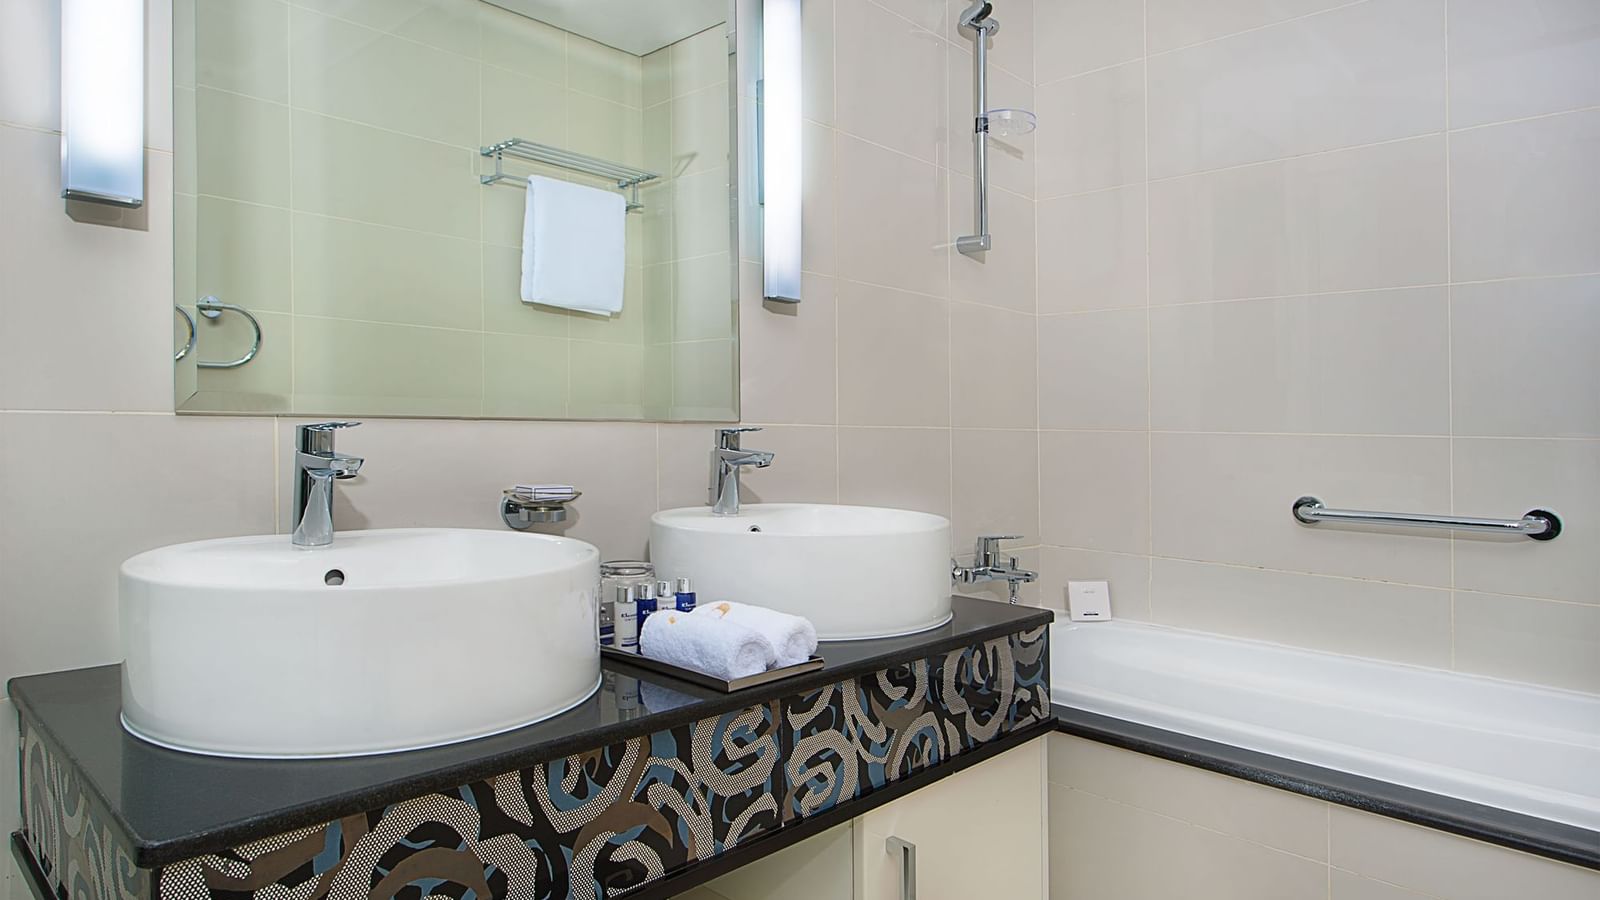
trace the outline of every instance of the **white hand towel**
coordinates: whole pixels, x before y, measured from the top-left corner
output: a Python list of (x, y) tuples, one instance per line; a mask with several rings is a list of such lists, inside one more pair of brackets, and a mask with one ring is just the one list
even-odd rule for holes
[(777, 654), (770, 641), (753, 629), (716, 617), (698, 617), (684, 613), (661, 611), (648, 617), (641, 634), (641, 652), (644, 656), (730, 681), (767, 671), (773, 664)]
[(605, 316), (621, 313), (624, 295), (626, 202), (620, 193), (533, 175), (528, 180), (522, 246), (521, 300)]
[(817, 648), (818, 640), (813, 624), (807, 619), (758, 606), (728, 602), (718, 602), (697, 607), (692, 614), (715, 618), (747, 627), (765, 636), (775, 647), (777, 654), (776, 664), (781, 667), (799, 664), (810, 658)]

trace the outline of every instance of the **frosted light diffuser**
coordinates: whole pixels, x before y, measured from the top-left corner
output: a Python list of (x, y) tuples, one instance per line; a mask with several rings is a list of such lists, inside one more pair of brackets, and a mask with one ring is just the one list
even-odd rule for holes
[(61, 0), (62, 197), (129, 207), (142, 206), (144, 190), (145, 0)]
[(762, 163), (764, 298), (795, 303), (801, 299), (802, 168), (801, 101), (802, 68), (801, 55), (801, 0), (763, 0), (762, 41)]

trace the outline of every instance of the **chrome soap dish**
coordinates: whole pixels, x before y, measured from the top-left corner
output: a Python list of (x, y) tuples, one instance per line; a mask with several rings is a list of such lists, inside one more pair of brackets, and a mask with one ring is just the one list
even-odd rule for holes
[(517, 530), (526, 530), (534, 525), (564, 522), (568, 515), (567, 504), (581, 496), (581, 492), (569, 486), (531, 485), (520, 485), (504, 491), (501, 506), (502, 519), (508, 527)]

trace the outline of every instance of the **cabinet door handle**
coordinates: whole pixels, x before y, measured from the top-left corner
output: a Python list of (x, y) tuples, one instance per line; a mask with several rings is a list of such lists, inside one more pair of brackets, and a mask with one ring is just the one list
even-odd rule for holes
[(916, 844), (892, 836), (887, 839), (887, 850), (891, 853), (898, 853), (900, 857), (901, 879), (900, 900), (916, 900), (917, 891), (916, 882)]

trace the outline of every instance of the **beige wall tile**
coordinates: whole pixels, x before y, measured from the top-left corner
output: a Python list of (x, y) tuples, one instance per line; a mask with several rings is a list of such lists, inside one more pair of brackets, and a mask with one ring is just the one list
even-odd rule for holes
[(1036, 320), (1032, 315), (965, 303), (950, 303), (950, 327), (952, 338), (950, 369), (950, 423), (958, 427), (1034, 428), (1037, 416), (1037, 378), (1033, 336)]
[(557, 308), (522, 302), (520, 291), (520, 249), (484, 245), (482, 249), (482, 300), (484, 328), (488, 331), (564, 338), (569, 336), (574, 313)]
[(1331, 869), (1330, 874), (1330, 900), (1428, 900), (1429, 896), (1380, 881), (1366, 878), (1338, 869)]
[(569, 89), (636, 108), (642, 107), (642, 73), (640, 57), (574, 34), (569, 34), (566, 41), (567, 59), (567, 85)]
[(197, 84), (283, 103), (289, 100), (288, 27), (290, 8), (277, 0), (226, 0), (222, 2), (200, 2), (193, 5), (195, 77)]
[(893, 428), (843, 427), (838, 430), (838, 486), (840, 503), (910, 509), (950, 517), (952, 513), (952, 434), (947, 428)]
[(1024, 546), (1037, 542), (1039, 533), (1039, 459), (1037, 442), (1032, 431), (957, 429), (952, 433), (952, 553), (969, 555), (979, 534), (1021, 534), (1024, 538), (1007, 546)]
[(568, 95), (567, 114), (567, 148), (577, 152), (636, 166), (643, 164), (643, 115), (639, 109), (572, 92)]
[(839, 276), (943, 297), (948, 294), (947, 248), (954, 234), (947, 229), (946, 174), (942, 169), (841, 134), (835, 142), (838, 228), (837, 261)]
[(1039, 423), (1043, 429), (1144, 429), (1148, 423), (1149, 388), (1147, 358), (1148, 314), (1142, 309), (1041, 316), (1038, 320)]
[(674, 343), (672, 349), (673, 406), (670, 419), (718, 421), (735, 421), (740, 417), (737, 393), (737, 372), (739, 353), (736, 341), (731, 339)]
[[(299, 211), (379, 223), (470, 239), (479, 237), (479, 196), (485, 189), (472, 174), (476, 151), (382, 131), (353, 123), (296, 110), (293, 125), (293, 195)], [(393, 185), (403, 183), (409, 186), (405, 191), (393, 191)], [(380, 145), (383, 153), (371, 152)]]
[(1454, 604), (1455, 668), (1464, 671), (1600, 694), (1600, 606), (1456, 591)]
[(1151, 559), (1143, 555), (1069, 549), (1046, 546), (1040, 549), (1040, 579), (1038, 583), (1043, 606), (1064, 611), (1068, 609), (1067, 586), (1068, 581), (1108, 581), (1113, 617), (1138, 620), (1150, 620), (1149, 586)]
[[(716, 445), (716, 426), (701, 424), (662, 424), (658, 426), (655, 460), (657, 476), (656, 509), (666, 509), (709, 506), (709, 454)], [(759, 433), (748, 438), (749, 447), (767, 449), (758, 443)]]
[(1158, 178), (1436, 132), (1444, 127), (1444, 0), (1371, 0), (1149, 59), (1150, 175)]
[(1450, 122), (1454, 128), (1600, 105), (1600, 6), (1583, 0), (1454, 0), (1449, 5)]
[(1450, 319), (1445, 288), (1419, 289), (1164, 307), (1150, 310), (1151, 426), (1166, 430), (1396, 434), (1446, 434), (1450, 427)]
[[(1525, 280), (1455, 286), (1451, 290), (1451, 320), (1453, 428), (1457, 434), (1521, 436), (1600, 437), (1600, 358), (1593, 351), (1600, 341), (1600, 276), (1567, 279)], [(1530, 360), (1538, 360), (1538, 378), (1527, 378), (1523, 366)]]
[(6, 61), (6, 77), (0, 80), (0, 121), (46, 130), (60, 129), (60, 20), (58, 0), (14, 0), (0, 5), (0, 57)]
[(148, 203), (135, 212), (59, 199), (59, 136), (0, 125), (0, 280), (6, 297), (0, 307), (0, 409), (168, 410), (172, 404), (173, 368), (163, 349), (173, 347), (172, 172), (169, 154), (146, 153)]
[[(997, 7), (996, 14), (1003, 18), (1007, 36), (1005, 39), (990, 39), (989, 54), (991, 66), (998, 70), (1032, 82), (1036, 81), (1035, 72), (1034, 42), (1030, 38), (1036, 28), (1036, 0), (1008, 0), (1003, 7)], [(970, 40), (958, 34), (957, 20), (961, 11), (971, 5), (967, 0), (947, 0), (949, 12), (946, 28), (948, 34), (954, 34), (953, 41), (958, 46), (970, 49)], [(1045, 0), (1044, 6), (1056, 1)]]
[(1036, 5), (1034, 39), (1035, 79), (1040, 84), (1141, 58), (1145, 53), (1145, 12), (1141, 5), (1117, 0), (1046, 0)]
[(1331, 810), (1331, 861), (1336, 867), (1395, 885), (1454, 900), (1503, 900), (1510, 897), (1537, 897), (1541, 900), (1578, 900), (1592, 897), (1600, 887), (1600, 873), (1582, 869), (1382, 817), (1334, 806)]
[(1148, 28), (1149, 52), (1156, 53), (1201, 42), (1346, 5), (1346, 0), (1208, 0), (1204, 3), (1195, 3), (1190, 0), (1148, 0)]
[(943, 136), (944, 84), (946, 42), (934, 32), (912, 27), (907, 21), (872, 3), (852, 4), (850, 26), (834, 31), (837, 79), (850, 89), (836, 92), (836, 127), (854, 136), (905, 153), (929, 163), (938, 163)]
[(294, 314), (474, 330), (483, 328), (482, 297), (479, 289), (480, 245), (475, 241), (296, 212), (293, 217)]
[(479, 17), (485, 5), (471, 0), (288, 0), (293, 4), (352, 21), (463, 55), (476, 56), (479, 52)]
[(1331, 506), (1356, 509), (1449, 510), (1449, 441), (1444, 438), (1190, 434), (1158, 433), (1152, 436), (1152, 508), (1154, 552), (1162, 556), (1448, 587), (1451, 545), (1444, 533), (1299, 525), (1290, 509), (1297, 497), (1313, 493)]
[(839, 420), (841, 424), (942, 426), (950, 423), (950, 303), (935, 298), (847, 281), (838, 282)]
[(1145, 127), (1143, 63), (1130, 63), (1040, 85), (1037, 89), (1039, 125), (1036, 144), (1040, 164), (1036, 171), (1037, 197), (1046, 198), (1118, 186), (1145, 179)]
[[(568, 140), (567, 124), (569, 104), (586, 102), (583, 97), (570, 94), (558, 83), (483, 64), (478, 69), (480, 100), (478, 140), (481, 145), (488, 145), (514, 137), (561, 146)], [(519, 214), (524, 193), (503, 189), (484, 193), (503, 198), (508, 206), (514, 198)], [(520, 231), (506, 231), (504, 237), (520, 241)], [(558, 170), (544, 169), (540, 174), (553, 174)], [(492, 171), (492, 164), (485, 162), (485, 171)], [(520, 214), (515, 223), (520, 227)], [(486, 229), (486, 240), (491, 235)]]
[(1271, 296), (1443, 283), (1446, 249), (1442, 137), (1434, 136), (1152, 183), (1150, 199), (1151, 303)]
[(836, 186), (835, 133), (832, 129), (806, 121), (802, 126), (803, 143), (801, 264), (804, 271), (830, 275), (837, 270), (836, 240), (838, 229), (836, 218)]
[(1324, 864), (1052, 783), (1049, 788), (1051, 900), (1093, 900), (1116, 897), (1120, 900), (1163, 900), (1179, 896), (1201, 900), (1273, 900), (1316, 897), (1326, 894), (1327, 868)]
[(733, 261), (727, 250), (704, 256), (679, 260), (674, 267), (675, 285), (672, 295), (675, 321), (674, 340), (685, 341), (718, 339), (725, 340), (735, 337), (737, 332), (735, 271)]
[[(568, 412), (575, 418), (616, 419), (637, 418), (642, 415), (644, 403), (644, 374), (647, 360), (659, 365), (662, 360), (647, 353), (643, 346), (597, 342), (584, 342), (572, 346), (569, 351), (570, 382)], [(668, 359), (668, 377), (673, 373)]]
[(294, 410), (335, 414), (356, 409), (363, 415), (403, 415), (476, 416), (482, 411), (483, 335), (478, 332), (298, 316), (294, 320)]
[[(293, 319), (283, 313), (255, 312), (262, 333), (257, 354), (245, 365), (228, 369), (197, 369), (196, 394), (181, 405), (184, 411), (287, 412), (292, 408)], [(244, 317), (231, 312), (225, 312), (215, 319), (197, 317), (196, 359), (216, 362), (237, 360), (249, 352), (256, 339), (255, 330)]]
[(1586, 603), (1600, 603), (1600, 558), (1593, 551), (1600, 539), (1600, 524), (1584, 512), (1600, 505), (1600, 441), (1457, 439), (1453, 448), (1454, 489), (1453, 508), (1458, 514), (1494, 517), (1516, 517), (1533, 508), (1548, 508), (1563, 516), (1563, 533), (1556, 541), (1546, 542), (1458, 533), (1455, 540), (1455, 587), (1467, 590), (1535, 596)]
[(729, 49), (725, 27), (713, 26), (673, 44), (671, 52), (673, 96), (680, 96), (726, 80), (728, 76), (728, 55)]
[(808, 0), (802, 7), (802, 110), (805, 118), (817, 123), (832, 124), (835, 118), (834, 99), (834, 54), (835, 9), (833, 0)]
[[(181, 541), (272, 531), (273, 449), (270, 419), (202, 419), (155, 415), (3, 413), (0, 422), (0, 539), (0, 680), (16, 675), (111, 663), (121, 658), (117, 642), (116, 585), (122, 560), (144, 550)], [(93, 473), (93, 478), (38, 478), (36, 463), (40, 446), (51, 447), (52, 463), (66, 471)]]
[(729, 129), (730, 121), (729, 98), (725, 84), (713, 86), (675, 98), (668, 104), (671, 132), (671, 171), (676, 174), (689, 174), (710, 169), (726, 169), (729, 164)]
[(1049, 778), (1050, 782), (1314, 860), (1326, 860), (1328, 833), (1326, 804), (1315, 799), (1077, 737), (1057, 733), (1049, 738)]
[[(838, 477), (837, 473), (838, 441), (836, 429), (831, 426), (764, 426), (761, 432), (745, 436), (742, 446), (772, 451), (776, 454), (774, 462), (765, 469), (746, 469), (742, 478), (742, 497), (745, 502), (787, 502), (838, 503)], [(708, 454), (712, 443), (706, 440), (704, 450)]]
[(1466, 281), (1522, 275), (1552, 275), (1600, 272), (1600, 168), (1593, 163), (1600, 154), (1600, 109), (1458, 132), (1450, 137), (1451, 207), (1451, 274), (1455, 280)]
[[(1036, 292), (1035, 231), (1034, 201), (1000, 189), (988, 192), (992, 249), (975, 255), (962, 254), (952, 246), (949, 251), (952, 299), (1030, 314), (1034, 312)], [(957, 232), (970, 233), (975, 229), (973, 183), (967, 176), (951, 175), (950, 223)]]
[[(1152, 617), (1158, 623), (1328, 651), (1442, 668), (1449, 666), (1451, 657), (1451, 608), (1448, 590), (1156, 558), (1153, 563), (1151, 594)], [(1383, 628), (1371, 627), (1376, 620), (1384, 621)]]
[(834, 424), (837, 417), (836, 308), (834, 279), (806, 274), (802, 279), (802, 304), (768, 303), (760, 300), (760, 267), (746, 262), (742, 267), (746, 288), (742, 291), (740, 323), (740, 392), (743, 418), (749, 421), (802, 424)]
[(1147, 303), (1146, 186), (1136, 185), (1037, 202), (1038, 310), (1041, 314), (1140, 306)]
[(1044, 432), (1040, 433), (1041, 536), (1044, 543), (1056, 546), (1135, 553), (1149, 553), (1150, 498), (1149, 435), (1142, 432)]
[(716, 169), (674, 179), (673, 213), (674, 253), (680, 259), (730, 251), (732, 239), (727, 174), (725, 169)]

